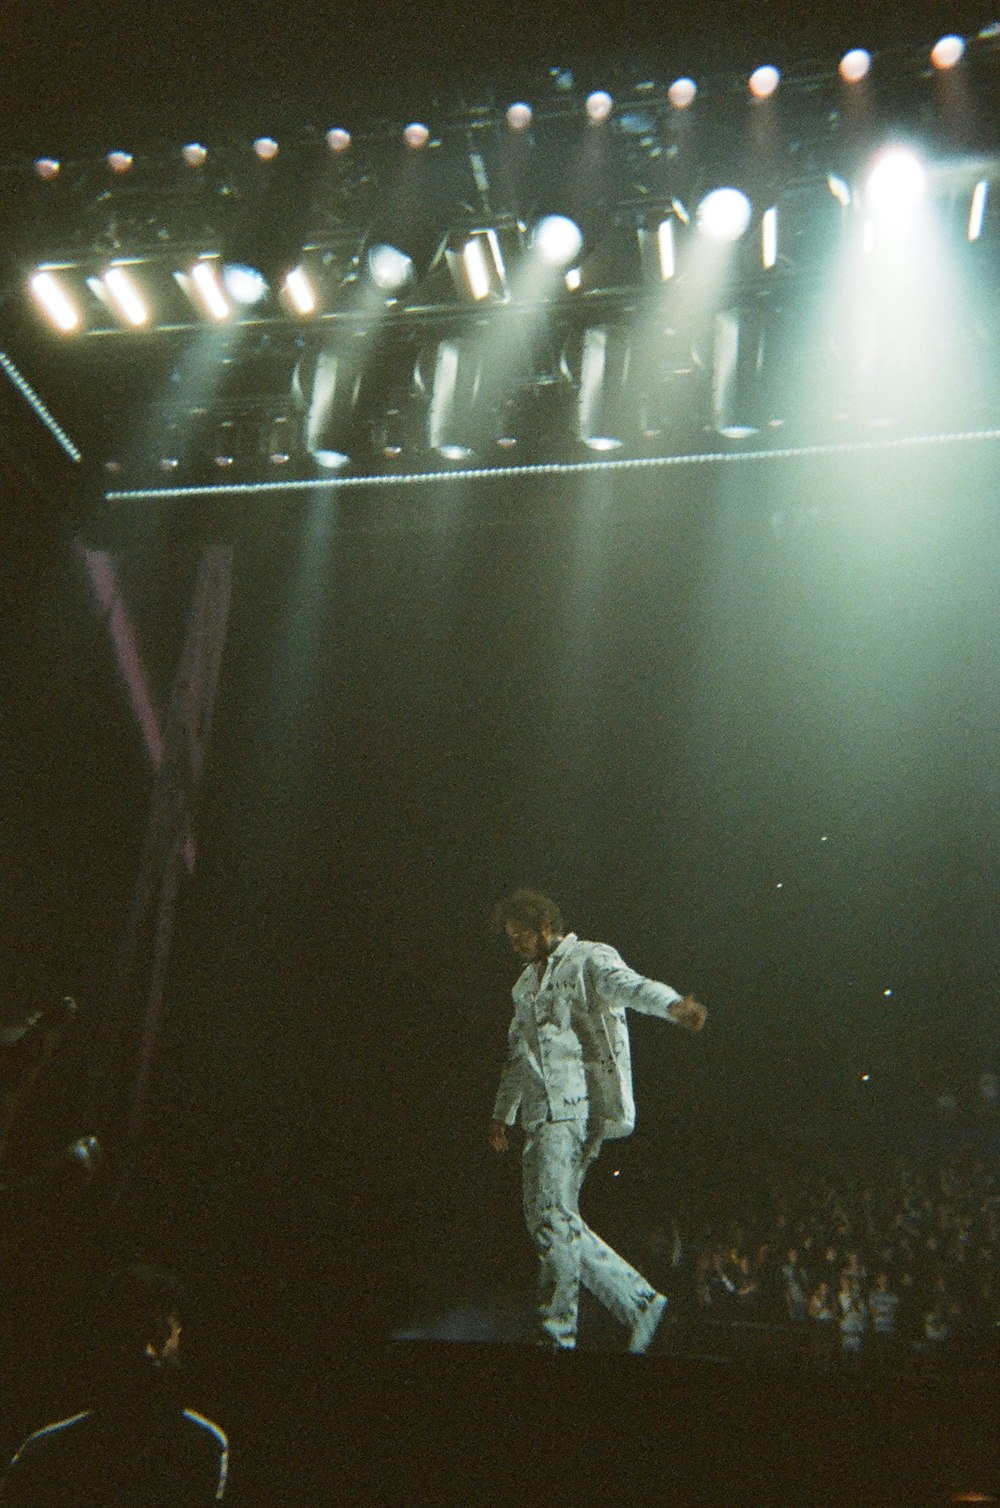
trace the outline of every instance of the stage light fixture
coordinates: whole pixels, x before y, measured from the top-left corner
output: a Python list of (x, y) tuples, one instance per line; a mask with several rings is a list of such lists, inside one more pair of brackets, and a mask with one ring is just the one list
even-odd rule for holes
[(756, 100), (766, 100), (775, 94), (780, 82), (780, 71), (772, 65), (763, 65), (752, 72), (748, 83), (748, 87), (751, 94)]
[(857, 48), (849, 51), (842, 57), (838, 67), (838, 71), (841, 78), (845, 83), (854, 84), (861, 82), (869, 73), (872, 61), (870, 53), (866, 49)]
[(681, 77), (674, 81), (669, 87), (667, 92), (670, 103), (676, 110), (683, 110), (689, 107), (696, 97), (697, 87), (694, 81), (687, 77)]
[(583, 236), (576, 222), (564, 215), (552, 214), (541, 218), (534, 228), (531, 239), (532, 246), (543, 263), (554, 268), (568, 268), (576, 259), (583, 246)]
[(982, 236), (988, 192), (988, 180), (979, 180), (974, 186), (971, 198), (967, 234), (967, 239), (971, 242), (978, 241)]
[(932, 49), (930, 55), (930, 61), (936, 70), (945, 71), (952, 69), (961, 61), (965, 51), (965, 42), (961, 36), (950, 34), (939, 39)]
[(593, 124), (602, 124), (610, 118), (613, 111), (613, 98), (607, 91), (598, 90), (591, 93), (587, 98), (585, 105), (587, 116)]
[(417, 122), (412, 122), (404, 128), (403, 136), (407, 146), (414, 151), (418, 151), (426, 147), (430, 139), (430, 131), (424, 124)]
[(331, 151), (336, 154), (340, 154), (348, 150), (351, 144), (351, 135), (346, 129), (337, 127), (326, 131), (326, 141)]
[(484, 422), (480, 407), (484, 382), (484, 354), (473, 339), (449, 338), (440, 341), (435, 349), (428, 410), (428, 445), (445, 459), (456, 461), (466, 460), (481, 447)]
[(488, 265), (484, 248), (485, 237), (474, 237), (467, 241), (462, 253), (462, 260), (471, 294), (475, 300), (481, 300), (487, 297), (491, 290), (490, 270)]
[(186, 165), (194, 170), (203, 166), (208, 156), (207, 149), (199, 143), (193, 142), (182, 147), (182, 158)]
[(288, 273), (283, 283), (283, 292), (295, 313), (304, 316), (314, 313), (318, 306), (317, 295), (304, 268), (298, 265)]
[(139, 328), (150, 323), (151, 314), (148, 306), (133, 278), (124, 266), (114, 265), (105, 270), (102, 281), (112, 304), (119, 316), (128, 324), (134, 328)]
[(514, 102), (507, 108), (506, 117), (508, 127), (515, 132), (524, 132), (530, 127), (533, 117), (531, 106), (523, 102)]
[(192, 295), (205, 314), (217, 322), (225, 321), (231, 316), (232, 310), (219, 278), (219, 268), (213, 260), (201, 259), (193, 264), (187, 277), (180, 275), (179, 280), (183, 285), (189, 285)]
[(376, 243), (368, 249), (367, 262), (369, 274), (373, 283), (386, 293), (395, 294), (415, 277), (415, 269), (413, 259), (404, 251), (388, 243)]
[(870, 209), (882, 219), (904, 220), (912, 214), (922, 199), (926, 188), (927, 171), (915, 153), (905, 147), (894, 147), (885, 150), (877, 159), (868, 176), (866, 183), (866, 196)]
[(379, 380), (372, 363), (371, 332), (350, 335), (334, 345), (303, 357), (292, 377), (292, 395), (297, 405), (305, 408), (303, 447), (323, 470), (340, 470), (370, 444), (370, 415), (374, 398), (379, 394)]
[(577, 396), (577, 434), (580, 441), (590, 449), (604, 453), (621, 448), (624, 442), (627, 417), (633, 406), (630, 401), (632, 378), (632, 346), (629, 332), (617, 327), (589, 326), (584, 332), (581, 346), (579, 381)]
[(831, 173), (827, 177), (827, 184), (831, 194), (845, 209), (851, 206), (852, 200), (851, 190), (846, 181), (837, 175)]
[(30, 279), (30, 288), (42, 311), (53, 326), (63, 333), (70, 333), (80, 328), (82, 321), (78, 310), (63, 286), (51, 271), (41, 268)]
[(131, 169), (134, 161), (132, 154), (122, 150), (113, 150), (107, 154), (106, 161), (111, 172), (118, 176), (126, 175)]
[(701, 200), (696, 213), (696, 222), (699, 232), (711, 240), (721, 243), (734, 243), (744, 234), (750, 222), (752, 211), (751, 202), (742, 191), (732, 187), (720, 187), (710, 192)]
[(776, 206), (771, 206), (763, 213), (761, 225), (762, 239), (761, 246), (762, 264), (765, 270), (770, 270), (775, 266), (777, 259), (777, 246), (778, 214)]
[(644, 275), (650, 282), (661, 283), (670, 281), (676, 274), (676, 252), (673, 214), (649, 216), (646, 223), (639, 226), (637, 232), (641, 264)]
[(263, 273), (253, 265), (241, 262), (224, 264), (222, 271), (222, 283), (233, 302), (248, 309), (257, 305), (266, 297), (268, 290), (268, 283)]
[(712, 388), (713, 426), (720, 435), (730, 439), (744, 439), (760, 430), (760, 395), (763, 330), (759, 310), (737, 308), (719, 311), (715, 316), (712, 361)]
[(498, 232), (492, 228), (472, 230), (454, 239), (456, 243), (445, 248), (445, 255), (457, 293), (462, 298), (480, 302), (489, 298), (500, 299), (506, 295), (506, 264)]
[(261, 162), (272, 162), (279, 156), (279, 145), (274, 138), (267, 136), (261, 136), (253, 141), (253, 152)]
[(38, 177), (45, 181), (51, 181), (58, 177), (62, 166), (58, 160), (50, 157), (39, 157), (34, 164), (34, 168)]

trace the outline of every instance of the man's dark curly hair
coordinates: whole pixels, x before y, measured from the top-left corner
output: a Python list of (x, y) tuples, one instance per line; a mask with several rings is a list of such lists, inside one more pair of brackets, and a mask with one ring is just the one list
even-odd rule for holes
[(498, 903), (493, 912), (492, 920), (495, 931), (503, 931), (508, 923), (527, 930), (540, 931), (547, 927), (555, 934), (560, 934), (564, 931), (561, 911), (556, 903), (540, 892), (526, 888), (518, 888)]

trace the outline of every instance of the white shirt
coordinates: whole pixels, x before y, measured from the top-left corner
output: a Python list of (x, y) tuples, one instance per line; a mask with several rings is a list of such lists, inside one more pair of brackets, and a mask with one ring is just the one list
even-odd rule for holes
[(590, 1133), (610, 1138), (628, 1135), (636, 1124), (626, 1007), (671, 1021), (670, 1008), (683, 998), (668, 985), (646, 979), (628, 967), (614, 949), (604, 944), (583, 941), (568, 933), (547, 958), (541, 977), (535, 962), (526, 967), (513, 987), (514, 1013), (508, 1036), (508, 1053), (493, 1111), (493, 1120), (512, 1125), (520, 1112), (521, 1123), (527, 1130), (546, 1121), (580, 1120), (588, 1124)]

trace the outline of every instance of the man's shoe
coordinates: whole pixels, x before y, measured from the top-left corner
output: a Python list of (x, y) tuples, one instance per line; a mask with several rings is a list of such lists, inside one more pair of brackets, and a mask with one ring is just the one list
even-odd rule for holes
[(668, 1301), (664, 1295), (657, 1294), (646, 1309), (642, 1312), (633, 1327), (629, 1339), (628, 1351), (632, 1354), (644, 1354), (648, 1349), (666, 1312)]

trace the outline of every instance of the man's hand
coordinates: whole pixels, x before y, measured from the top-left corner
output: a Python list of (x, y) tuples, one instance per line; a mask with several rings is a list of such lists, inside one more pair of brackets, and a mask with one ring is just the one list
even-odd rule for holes
[(489, 1140), (492, 1148), (499, 1153), (506, 1152), (509, 1148), (509, 1143), (506, 1126), (503, 1122), (492, 1121), (491, 1126)]
[(693, 996), (688, 996), (670, 1006), (669, 1014), (672, 1020), (681, 1027), (691, 1032), (699, 1032), (703, 1027), (707, 1017), (706, 1007)]

